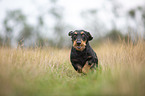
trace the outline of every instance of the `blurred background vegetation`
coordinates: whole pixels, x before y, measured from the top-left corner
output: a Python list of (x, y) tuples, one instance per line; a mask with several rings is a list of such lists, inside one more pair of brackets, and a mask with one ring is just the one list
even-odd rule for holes
[[(49, 8), (44, 6), (47, 11), (48, 12), (42, 13), (40, 9), (40, 13), (36, 20), (36, 24), (30, 24), (28, 18), (29, 16), (25, 15), (21, 9), (9, 10), (6, 11), (6, 15), (5, 16), (1, 23), (0, 32), (0, 46), (4, 46), (13, 48), (22, 47), (27, 47), (25, 48), (32, 47), (59, 47), (57, 48), (69, 47), (71, 46), (71, 42), (70, 37), (67, 36), (68, 32), (74, 29), (76, 29), (73, 25), (67, 24), (64, 19), (65, 19), (64, 10), (63, 6), (62, 6), (58, 4), (58, 0), (49, 0), (50, 4), (51, 2), (51, 7)], [(111, 3), (113, 16), (114, 18), (110, 21), (112, 27), (109, 29), (107, 29), (105, 24), (99, 19), (98, 18), (98, 13), (100, 10), (96, 8), (87, 10), (82, 10), (82, 11), (79, 15), (81, 16), (85, 23), (83, 29), (89, 31), (93, 34), (94, 39), (92, 42), (93, 45), (98, 45), (103, 42), (104, 42), (109, 39), (111, 41), (115, 43), (119, 42), (121, 40), (125, 40), (123, 41), (127, 42), (131, 40), (134, 42), (137, 41), (140, 37), (144, 39), (145, 41), (145, 5), (141, 6), (135, 6), (137, 7), (131, 9), (124, 15), (126, 19), (126, 22), (125, 27), (122, 27), (118, 28), (117, 25), (119, 21), (122, 16), (121, 10), (124, 9), (120, 6), (118, 6), (119, 4), (113, 0), (108, 1)], [(45, 22), (45, 16), (50, 16), (51, 18), (50, 22), (53, 21), (52, 25), (54, 26), (51, 29)], [(48, 35), (44, 34), (42, 33), (48, 33)]]

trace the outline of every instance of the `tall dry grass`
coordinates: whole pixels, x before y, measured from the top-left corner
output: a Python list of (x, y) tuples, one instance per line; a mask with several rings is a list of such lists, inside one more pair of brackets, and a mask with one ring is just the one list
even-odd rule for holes
[(91, 72), (86, 75), (78, 74), (73, 68), (69, 60), (70, 53), (70, 49), (63, 49), (51, 48), (39, 49), (41, 48), (33, 49), (18, 49), (0, 48), (0, 96), (30, 96), (32, 95), (37, 96), (41, 96), (58, 95), (56, 96), (65, 95), (78, 95), (82, 96), (87, 95), (139, 95), (145, 95), (145, 42), (140, 40), (137, 44), (129, 43), (127, 44), (123, 42), (117, 44), (113, 44), (110, 42), (105, 43), (101, 46), (94, 49), (98, 55), (100, 68), (94, 73)]
[(106, 75), (106, 70), (109, 70), (108, 77), (110, 80), (109, 86), (106, 86), (107, 93), (113, 94), (111, 93), (117, 94), (117, 93), (125, 95), (145, 95), (145, 57), (145, 42), (141, 41), (139, 41), (135, 44), (131, 43), (125, 44), (127, 43), (122, 42), (118, 44), (113, 44), (109, 42), (100, 47), (97, 51), (98, 55), (100, 58), (100, 64), (102, 65), (103, 71)]

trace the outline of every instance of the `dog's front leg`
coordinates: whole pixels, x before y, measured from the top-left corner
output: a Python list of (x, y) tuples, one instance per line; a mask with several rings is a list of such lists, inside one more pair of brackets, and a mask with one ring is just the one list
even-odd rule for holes
[(82, 66), (79, 64), (73, 64), (75, 63), (72, 64), (74, 68), (78, 73), (82, 73)]
[(77, 63), (78, 70), (77, 71), (78, 73), (82, 73), (82, 67), (78, 64)]
[(82, 72), (85, 74), (87, 74), (89, 71), (91, 67), (92, 66), (88, 64), (89, 62), (87, 60), (86, 62), (83, 68), (82, 67)]

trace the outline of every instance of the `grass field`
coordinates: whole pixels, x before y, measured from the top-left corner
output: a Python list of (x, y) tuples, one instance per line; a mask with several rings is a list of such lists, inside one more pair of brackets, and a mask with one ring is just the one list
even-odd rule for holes
[(51, 48), (39, 49), (41, 48), (33, 49), (18, 49), (0, 48), (0, 96), (66, 96), (83, 96), (106, 95), (126, 95), (145, 96), (145, 42), (141, 41), (134, 45), (132, 43), (128, 44), (125, 43), (113, 44), (109, 42), (104, 44), (99, 47), (95, 47), (93, 48), (97, 54), (99, 59), (99, 69), (95, 72), (89, 72), (87, 75), (79, 74), (74, 70), (69, 60), (70, 53), (70, 49), (63, 49)]

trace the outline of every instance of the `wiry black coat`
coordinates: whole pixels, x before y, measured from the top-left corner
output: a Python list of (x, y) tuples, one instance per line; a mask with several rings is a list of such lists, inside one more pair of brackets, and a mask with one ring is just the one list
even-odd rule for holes
[(96, 54), (91, 47), (90, 48), (89, 42), (87, 42), (86, 47), (83, 51), (78, 51), (74, 48), (72, 46), (71, 52), (70, 59), (73, 66), (76, 71), (80, 70), (79, 67), (83, 68), (87, 61), (88, 61), (88, 65), (91, 65), (91, 69), (92, 68), (98, 67), (98, 59)]

